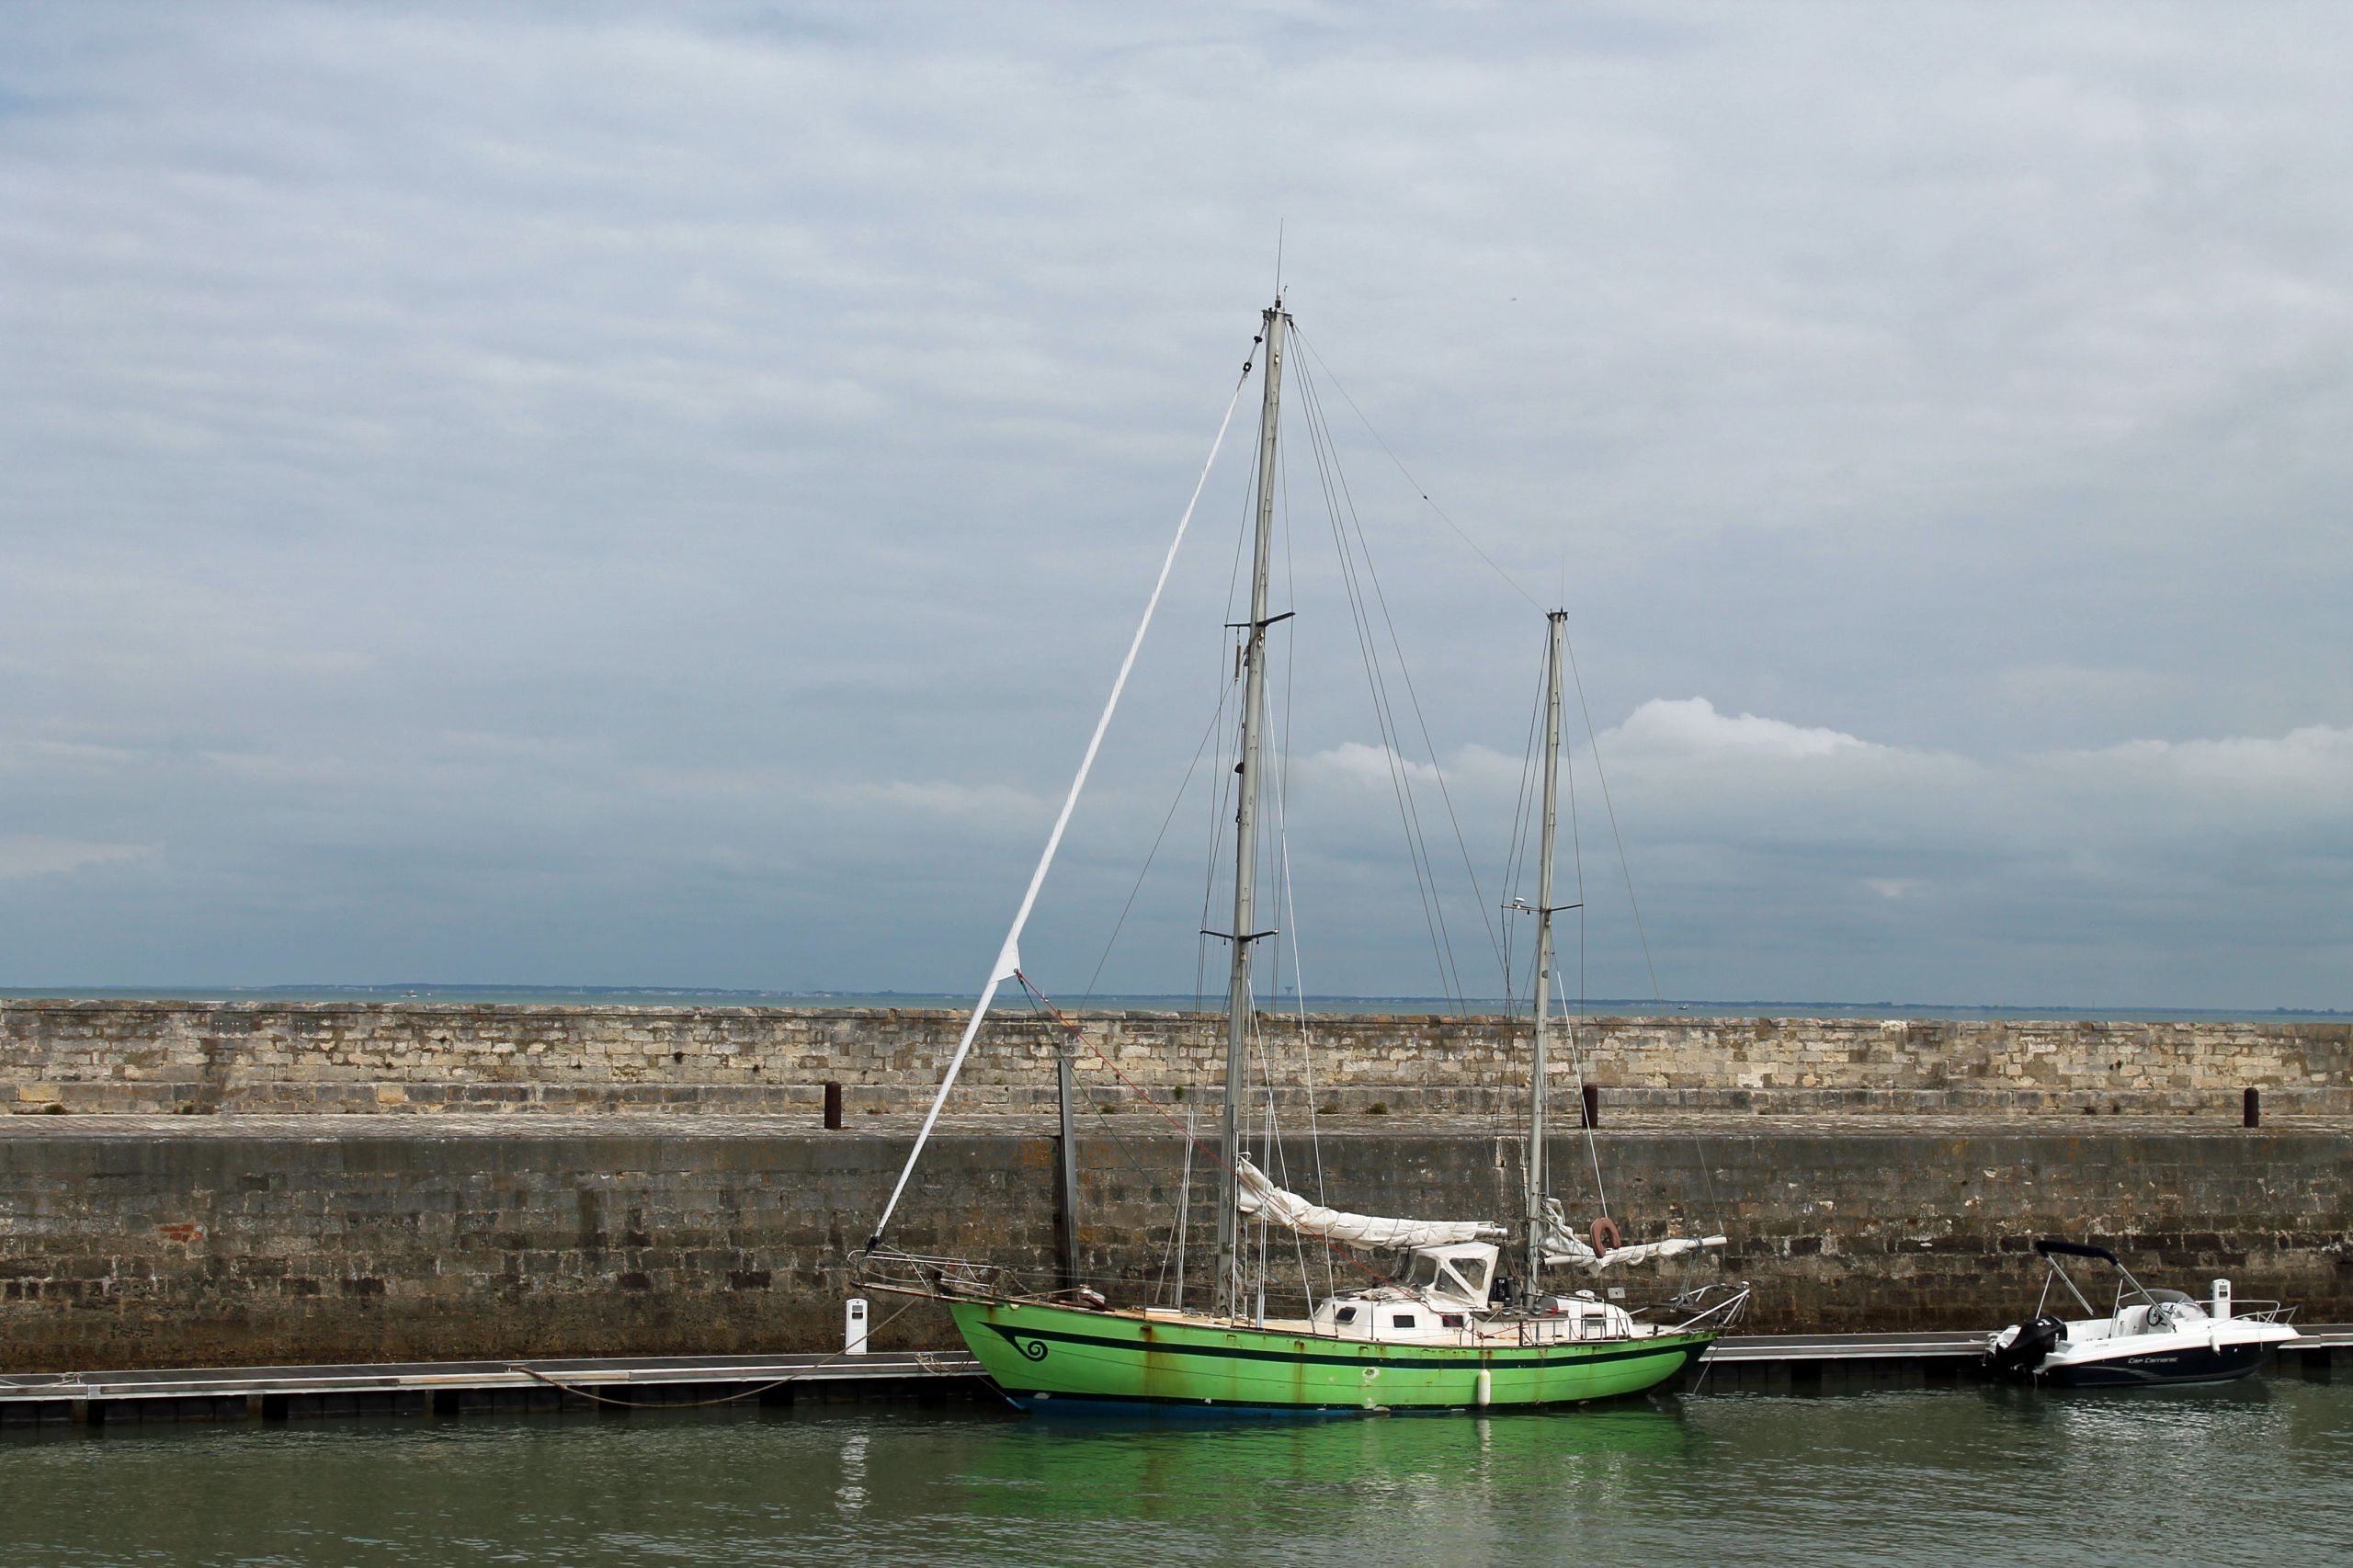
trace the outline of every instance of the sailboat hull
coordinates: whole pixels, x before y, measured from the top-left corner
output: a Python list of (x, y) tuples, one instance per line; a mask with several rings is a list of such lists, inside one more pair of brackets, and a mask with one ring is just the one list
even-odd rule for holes
[[(1233, 1414), (1435, 1410), (1572, 1404), (1643, 1392), (1672, 1379), (1705, 1353), (1715, 1335), (1703, 1332), (1540, 1346), (1492, 1346), (1361, 1342), (1230, 1324), (1021, 1302), (962, 1300), (948, 1303), (960, 1332), (995, 1385), (1014, 1402), (1030, 1410), (1191, 1407)], [(1480, 1398), (1481, 1373), (1487, 1374), (1486, 1399)]]

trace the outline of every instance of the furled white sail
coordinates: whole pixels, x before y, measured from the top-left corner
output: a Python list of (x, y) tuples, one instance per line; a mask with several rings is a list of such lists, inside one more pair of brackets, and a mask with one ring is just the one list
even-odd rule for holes
[(1722, 1247), (1728, 1239), (1721, 1234), (1699, 1238), (1673, 1238), (1654, 1243), (1629, 1244), (1610, 1249), (1607, 1255), (1597, 1255), (1589, 1245), (1574, 1237), (1568, 1238), (1573, 1250), (1554, 1250), (1555, 1238), (1548, 1238), (1546, 1256), (1547, 1266), (1578, 1265), (1594, 1272), (1614, 1266), (1642, 1263), (1689, 1254), (1706, 1248)]
[(1244, 1215), (1264, 1214), (1267, 1220), (1295, 1231), (1360, 1247), (1415, 1247), (1458, 1244), (1505, 1233), (1502, 1227), (1480, 1221), (1432, 1221), (1356, 1214), (1320, 1206), (1279, 1187), (1245, 1158), (1237, 1161), (1237, 1205)]
[(1593, 1272), (1619, 1265), (1631, 1265), (1691, 1254), (1705, 1248), (1722, 1248), (1728, 1240), (1722, 1234), (1696, 1238), (1672, 1238), (1654, 1243), (1612, 1246), (1604, 1256), (1570, 1228), (1558, 1199), (1545, 1199), (1546, 1225), (1543, 1242), (1546, 1264), (1552, 1267), (1575, 1265)]

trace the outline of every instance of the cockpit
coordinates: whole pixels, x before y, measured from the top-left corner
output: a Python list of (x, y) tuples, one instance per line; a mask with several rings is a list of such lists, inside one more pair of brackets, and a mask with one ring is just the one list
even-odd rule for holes
[(1434, 1302), (1479, 1310), (1486, 1308), (1499, 1251), (1495, 1245), (1481, 1242), (1414, 1249), (1406, 1282), (1415, 1293)]

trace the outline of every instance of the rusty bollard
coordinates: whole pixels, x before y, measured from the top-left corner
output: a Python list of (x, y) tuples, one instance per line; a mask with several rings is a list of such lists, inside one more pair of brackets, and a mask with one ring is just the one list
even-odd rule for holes
[(843, 1085), (838, 1082), (828, 1081), (824, 1086), (824, 1126), (825, 1130), (837, 1131), (843, 1127)]
[(2243, 1098), (2243, 1127), (2255, 1130), (2260, 1123), (2259, 1089), (2251, 1086), (2245, 1089)]

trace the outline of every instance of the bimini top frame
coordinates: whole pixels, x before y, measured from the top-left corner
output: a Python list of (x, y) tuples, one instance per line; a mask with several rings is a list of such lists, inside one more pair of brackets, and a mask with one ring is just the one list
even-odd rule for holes
[(2216, 1295), (2205, 1302), (2177, 1290), (2144, 1288), (2111, 1250), (2098, 1245), (2047, 1237), (2035, 1242), (2032, 1249), (2048, 1262), (2051, 1271), (2038, 1302), (2037, 1316), (2047, 1302), (2052, 1279), (2063, 1284), (2090, 1317), (2101, 1316), (2057, 1261), (2062, 1256), (2085, 1258), (2107, 1263), (2115, 1268), (2120, 1279), (2108, 1318), (2120, 1325), (2128, 1299), (2135, 1299), (2154, 1310), (2171, 1302), (2192, 1302), (2211, 1317), (2234, 1317), (2249, 1321), (2288, 1322), (2295, 1310), (2278, 1303), (2249, 1301), (2233, 1302), (2226, 1293), (2227, 1282), (2216, 1280)]
[(2062, 1256), (2106, 1262), (2116, 1269), (2120, 1278), (2113, 1304), (2106, 1315), (2116, 1317), (2121, 1314), (2128, 1293), (2153, 1306), (2159, 1300), (2136, 1279), (2113, 1251), (2104, 1247), (2056, 1238), (2042, 1238), (2032, 1243), (2034, 1252), (2044, 1258), (2050, 1268), (2035, 1312), (2040, 1316), (2053, 1281), (2064, 1285), (2088, 1316), (2102, 1315), (2075, 1284), (2058, 1261)]

